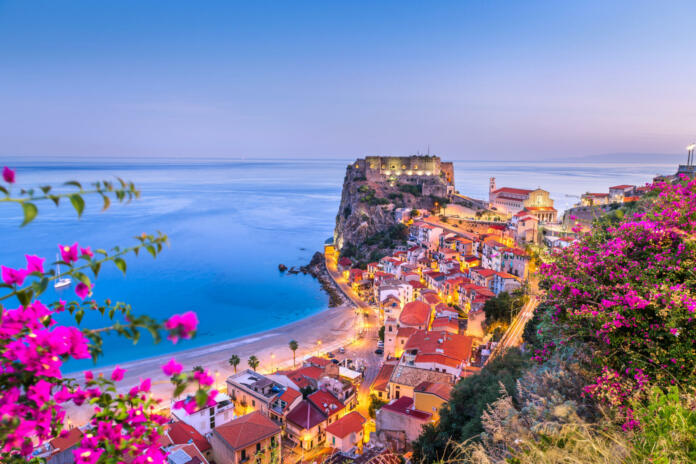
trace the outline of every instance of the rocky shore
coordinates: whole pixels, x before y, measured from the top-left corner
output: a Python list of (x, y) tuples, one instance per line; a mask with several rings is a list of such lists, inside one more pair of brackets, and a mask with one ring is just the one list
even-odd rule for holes
[(337, 307), (344, 304), (345, 299), (342, 293), (337, 287), (330, 277), (327, 270), (324, 255), (320, 252), (316, 252), (308, 264), (297, 268), (293, 266), (289, 268), (283, 264), (279, 264), (279, 270), (284, 273), (287, 269), (287, 274), (296, 274), (301, 273), (306, 275), (308, 274), (317, 279), (321, 285), (322, 289), (329, 295), (329, 308)]

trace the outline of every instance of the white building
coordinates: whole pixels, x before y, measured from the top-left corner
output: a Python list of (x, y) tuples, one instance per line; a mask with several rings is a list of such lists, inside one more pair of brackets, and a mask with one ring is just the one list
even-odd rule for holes
[(173, 400), (171, 411), (171, 415), (177, 419), (189, 425), (202, 435), (205, 436), (213, 430), (218, 425), (223, 424), (235, 418), (234, 409), (234, 405), (229, 396), (223, 393), (218, 393), (215, 399), (216, 404), (210, 407), (206, 406), (191, 413), (186, 412), (183, 408), (174, 408), (173, 406), (179, 399)]

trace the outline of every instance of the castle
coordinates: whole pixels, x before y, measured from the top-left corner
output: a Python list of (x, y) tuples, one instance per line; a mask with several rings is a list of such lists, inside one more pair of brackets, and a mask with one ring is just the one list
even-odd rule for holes
[(557, 217), (557, 211), (554, 207), (554, 201), (549, 197), (549, 192), (539, 188), (534, 190), (505, 187), (497, 188), (495, 178), (491, 177), (489, 187), (489, 202), (490, 206), (498, 211), (511, 215), (515, 215), (522, 212), (535, 216), (539, 221), (546, 222), (555, 222)]
[(422, 182), (424, 178), (433, 176), (442, 178), (450, 185), (454, 186), (454, 170), (452, 162), (442, 162), (438, 156), (420, 155), (404, 157), (392, 157), (370, 156), (363, 159), (357, 159), (352, 168), (363, 176), (369, 181), (375, 182), (394, 181), (416, 184)]

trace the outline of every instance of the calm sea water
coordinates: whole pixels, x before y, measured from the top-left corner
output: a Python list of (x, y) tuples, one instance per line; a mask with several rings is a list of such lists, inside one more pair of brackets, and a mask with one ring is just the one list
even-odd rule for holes
[[(41, 205), (38, 219), (20, 230), (21, 214), (17, 205), (0, 205), (0, 263), (13, 267), (24, 266), (23, 253), (37, 254), (54, 260), (58, 243), (78, 242), (98, 248), (132, 244), (134, 235), (161, 230), (170, 236), (172, 246), (154, 261), (147, 253), (129, 259), (126, 277), (110, 265), (104, 268), (94, 288), (94, 298), (129, 302), (137, 313), (146, 313), (159, 318), (194, 309), (201, 319), (198, 337), (172, 347), (169, 342), (154, 346), (146, 334), (137, 346), (116, 337), (107, 337), (105, 344), (106, 355), (99, 364), (111, 364), (209, 344), (283, 325), (325, 309), (328, 299), (311, 277), (282, 275), (277, 271), (277, 264), (298, 265), (306, 263), (332, 233), (346, 164), (351, 160), (335, 161), (297, 160), (230, 161), (220, 162), (182, 161), (171, 163), (156, 161), (49, 162), (20, 160), (6, 161), (17, 168), (18, 187), (54, 184), (73, 179), (82, 182), (119, 177), (134, 181), (142, 192), (142, 199), (126, 206), (116, 205), (106, 213), (99, 213), (101, 201), (91, 197), (82, 220), (78, 220), (68, 204), (56, 210), (50, 203)], [(498, 185), (549, 189), (559, 211), (578, 201), (573, 196), (588, 191), (606, 191), (608, 186), (622, 183), (643, 184), (659, 173), (673, 173), (674, 165), (581, 164), (456, 161), (456, 186), (465, 195), (487, 197), (488, 177), (496, 176)], [(73, 298), (72, 288), (56, 293), (51, 288), (44, 299)], [(97, 315), (87, 315), (81, 324), (91, 328), (104, 325)], [(72, 370), (88, 367), (92, 363), (71, 363)]]

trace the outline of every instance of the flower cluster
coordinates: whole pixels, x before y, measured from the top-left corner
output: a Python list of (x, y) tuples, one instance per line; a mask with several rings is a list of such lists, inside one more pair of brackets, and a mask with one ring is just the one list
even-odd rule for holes
[[(166, 241), (166, 236), (143, 236), (138, 238), (140, 245), (126, 250), (115, 249), (117, 254), (110, 256), (105, 250), (95, 250), (104, 257), (96, 260), (90, 247), (80, 247), (78, 243), (58, 246), (62, 263), (68, 266), (67, 274), (78, 280), (75, 291), (81, 302), (57, 302), (45, 305), (38, 297), (56, 276), (52, 270), (44, 271), (44, 258), (26, 254), (26, 267), (18, 269), (1, 266), (0, 303), (0, 463), (27, 462), (37, 445), (68, 433), (64, 428), (67, 405), (91, 408), (91, 418), (85, 426), (83, 438), (73, 453), (77, 464), (93, 464), (105, 462), (131, 462), (137, 464), (157, 464), (166, 462), (166, 457), (160, 448), (160, 437), (166, 418), (158, 413), (160, 400), (152, 397), (150, 379), (142, 380), (127, 393), (120, 393), (116, 384), (124, 379), (126, 371), (117, 366), (107, 378), (86, 372), (83, 381), (64, 377), (61, 369), (67, 360), (93, 358), (101, 352), (101, 333), (112, 331), (137, 341), (140, 329), (148, 329), (158, 341), (162, 329), (166, 330), (169, 338), (175, 342), (180, 338), (192, 338), (199, 320), (193, 312), (173, 316), (162, 324), (146, 316), (130, 315), (130, 307), (122, 303), (113, 304), (108, 299), (103, 306), (92, 300), (84, 301), (91, 293), (93, 284), (81, 269), (91, 269), (96, 279), (102, 263), (111, 260), (125, 273), (125, 262), (122, 257), (127, 252), (146, 248), (154, 257)], [(196, 383), (195, 399), (184, 404), (188, 408), (200, 408), (211, 403), (218, 393), (210, 388), (214, 382), (207, 372), (183, 373), (183, 366), (173, 359), (162, 367), (175, 388), (174, 397)], [(116, 311), (122, 315), (125, 322), (116, 321), (112, 326), (94, 330), (77, 328), (86, 310), (95, 310), (113, 321)], [(66, 311), (74, 315), (76, 325), (60, 324), (55, 314)], [(5, 166), (1, 178), (11, 186), (15, 181), (15, 172)], [(20, 304), (12, 309), (6, 304), (13, 296)], [(24, 208), (33, 218), (36, 208)], [(96, 190), (102, 194), (113, 191), (109, 184), (106, 191)], [(9, 190), (3, 187), (2, 191), (9, 197)], [(45, 194), (50, 187), (41, 187)]]
[(652, 186), (651, 200), (642, 210), (615, 226), (605, 229), (597, 228), (540, 268), (547, 290), (546, 300), (554, 330), (547, 337), (544, 353), (537, 353), (537, 359), (543, 361), (549, 354), (547, 349), (562, 344), (571, 343), (591, 352), (597, 373), (595, 384), (586, 386), (586, 392), (613, 405), (626, 404), (630, 398), (644, 391), (648, 382), (663, 387), (678, 383), (692, 376), (696, 368), (696, 274), (696, 181), (684, 179), (676, 184), (659, 183)]

